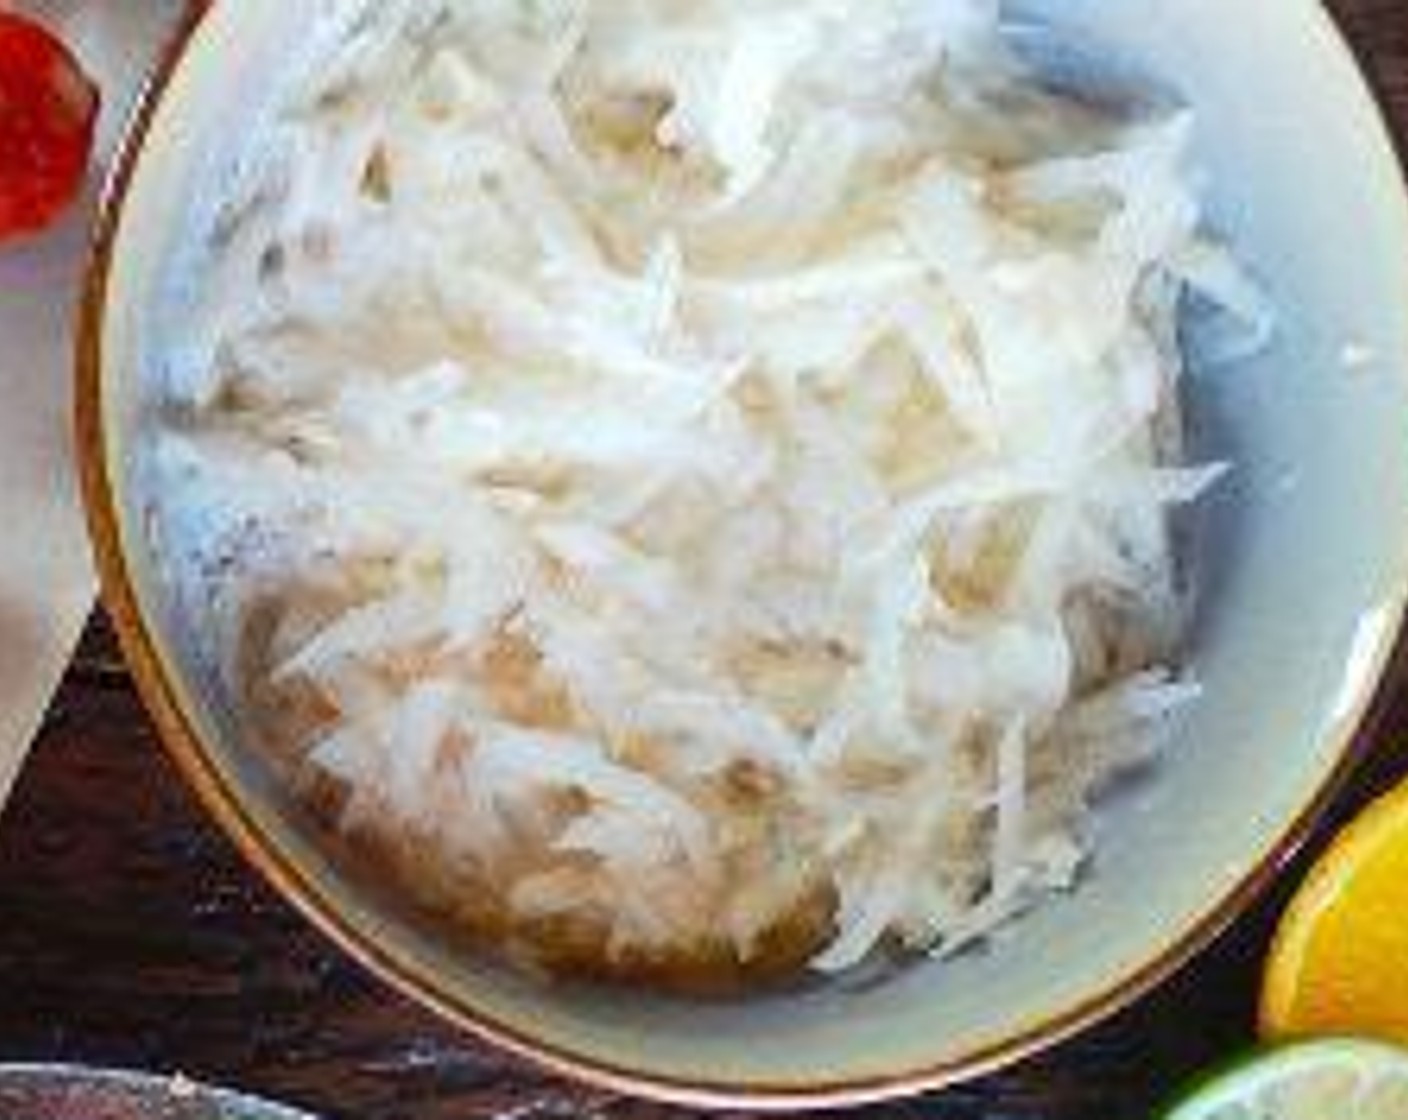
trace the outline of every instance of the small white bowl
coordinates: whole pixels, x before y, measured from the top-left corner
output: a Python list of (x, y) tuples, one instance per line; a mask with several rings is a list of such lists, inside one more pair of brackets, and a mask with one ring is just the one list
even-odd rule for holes
[(311, 1115), (244, 1095), (199, 1085), (180, 1076), (162, 1077), (125, 1071), (51, 1065), (0, 1065), (0, 1115), (7, 1120), (61, 1120), (65, 1117), (127, 1117), (133, 1120), (316, 1120)]
[(920, 1092), (973, 1076), (1048, 1046), (1145, 993), (1203, 946), (1274, 876), (1353, 762), (1352, 740), (1389, 661), (1408, 601), (1408, 203), (1386, 128), (1341, 37), (1315, 0), (1053, 0), (1019, 4), (1020, 15), (1049, 19), (1086, 52), (1108, 51), (1182, 92), (1200, 114), (1200, 154), (1214, 190), (1214, 218), (1267, 281), (1283, 321), (1276, 347), (1252, 363), (1194, 378), (1190, 406), (1203, 449), (1237, 466), (1212, 514), (1205, 608), (1192, 653), (1208, 695), (1158, 775), (1109, 812), (1093, 877), (1072, 897), (1055, 901), (980, 952), (948, 965), (917, 965), (876, 987), (818, 986), (725, 1003), (686, 1002), (619, 990), (535, 983), (441, 937), (336, 863), (233, 733), (209, 674), (189, 653), (188, 628), (156, 578), (133, 451), (144, 437), (143, 372), (153, 298), (212, 153), (229, 144), (250, 95), (314, 5), (276, 0), (215, 3), (192, 26), (145, 109), (114, 183), (92, 266), (80, 360), (80, 438), (87, 498), (108, 597), (135, 671), (172, 752), (215, 817), (278, 888), (351, 953), (401, 990), (477, 1034), (557, 1068), (618, 1089), (688, 1103), (759, 1108), (848, 1105)]

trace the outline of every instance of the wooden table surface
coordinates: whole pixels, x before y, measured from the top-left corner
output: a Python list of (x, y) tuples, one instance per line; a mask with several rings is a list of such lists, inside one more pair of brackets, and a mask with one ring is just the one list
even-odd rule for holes
[[(247, 870), (221, 835), (204, 820), (167, 764), (100, 617), (92, 625), (0, 828), (0, 1060), (57, 1060), (178, 1071), (281, 1097), (332, 1117), (421, 1120), (596, 1118), (661, 1120), (681, 1114), (574, 1087), (458, 1037), (371, 980), (317, 937)], [(963, 1120), (1139, 1120), (1186, 1076), (1249, 1042), (1259, 960), (1283, 898), (1272, 897), (1155, 997), (1063, 1048), (994, 1079), (914, 1104), (872, 1110), (870, 1116)], [(1345, 27), (1378, 79), (1401, 130), (1408, 134), (1408, 0), (1337, 0)], [(1337, 819), (1408, 771), (1408, 674), (1380, 714), (1374, 740), (1383, 745), (1340, 808)], [(1282, 897), (1302, 869), (1299, 864), (1285, 876)], [(1229, 0), (1227, 19), (1236, 20), (1237, 0)]]

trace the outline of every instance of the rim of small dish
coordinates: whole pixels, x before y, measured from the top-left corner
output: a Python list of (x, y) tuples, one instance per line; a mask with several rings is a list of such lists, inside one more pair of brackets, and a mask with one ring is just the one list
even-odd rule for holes
[(43, 1063), (0, 1063), (0, 1093), (31, 1092), (41, 1099), (54, 1093), (70, 1094), (76, 1091), (111, 1092), (155, 1105), (173, 1104), (202, 1109), (202, 1115), (213, 1105), (221, 1114), (213, 1120), (318, 1120), (312, 1114), (259, 1097), (190, 1080), (179, 1074), (168, 1076), (107, 1067)]
[[(1005, 1038), (925, 1066), (859, 1078), (742, 1082), (676, 1077), (622, 1061), (610, 1062), (537, 1037), (482, 1010), (411, 953), (378, 942), (352, 920), (321, 881), (257, 821), (247, 807), (251, 795), (225, 775), (202, 740), (160, 638), (146, 617), (128, 559), (122, 510), (110, 465), (103, 345), (112, 261), (145, 146), (173, 79), (217, 0), (192, 0), (185, 17), (165, 47), (130, 119), (122, 148), (105, 185), (83, 284), (76, 350), (76, 429), (80, 482), (103, 593), (131, 672), (168, 753), (204, 807), (254, 868), (320, 932), (384, 983), (470, 1035), (549, 1069), (603, 1089), (681, 1106), (770, 1112), (856, 1107), (937, 1091), (990, 1074), (1056, 1046), (1135, 1003), (1186, 966), (1250, 908), (1300, 852), (1371, 748), (1371, 732), (1400, 668), (1408, 668), (1408, 570), (1401, 571), (1393, 602), (1395, 625), (1383, 635), (1347, 715), (1320, 739), (1334, 744), (1329, 763), (1303, 804), (1273, 841), (1249, 858), (1240, 879), (1163, 943), (1147, 949), (1144, 961), (1060, 1011), (1016, 1024)], [(1357, 53), (1332, 10), (1314, 5), (1330, 36), (1352, 60), (1395, 158), (1382, 169), (1403, 188), (1408, 159), (1408, 139), (1395, 132), (1389, 99)]]

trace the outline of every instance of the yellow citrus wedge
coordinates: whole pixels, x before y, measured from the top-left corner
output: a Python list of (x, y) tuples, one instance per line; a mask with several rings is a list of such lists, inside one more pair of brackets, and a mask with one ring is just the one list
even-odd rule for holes
[(1274, 1040), (1329, 1034), (1368, 1035), (1408, 1046), (1408, 789), (1407, 785), (1376, 803), (1341, 835), (1313, 871), (1283, 920), (1265, 971), (1260, 1017), (1263, 1036)]

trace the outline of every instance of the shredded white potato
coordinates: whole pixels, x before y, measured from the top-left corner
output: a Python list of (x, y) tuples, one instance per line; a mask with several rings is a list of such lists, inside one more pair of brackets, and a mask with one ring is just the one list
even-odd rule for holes
[[(195, 370), (156, 442), (168, 542), (200, 556), (204, 582), (192, 594), (239, 696), (282, 700), (260, 734), (306, 789), (333, 783), (343, 826), (416, 854), (402, 871), (449, 910), (514, 930), (565, 914), (600, 929), (607, 955), (686, 955), (720, 947), (744, 963), (809, 900), (824, 903), (812, 964), (841, 972), (886, 946), (952, 954), (1076, 877), (1088, 854), (1088, 812), (1114, 775), (1152, 759), (1171, 718), (1198, 694), (1177, 663), (1183, 611), (1167, 517), (1210, 487), (1220, 470), (1180, 464), (1178, 306), (1188, 285), (1260, 333), (1267, 321), (1256, 290), (1202, 230), (1186, 114), (1124, 120), (1043, 87), (1004, 47), (993, 0), (329, 0), (312, 57), (281, 101), (209, 241), (182, 352)], [(202, 509), (199, 539), (176, 530)]]

